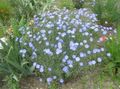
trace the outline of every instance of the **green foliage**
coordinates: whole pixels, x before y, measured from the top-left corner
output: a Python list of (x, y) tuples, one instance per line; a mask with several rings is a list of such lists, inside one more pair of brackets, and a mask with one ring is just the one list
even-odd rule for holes
[(72, 0), (60, 0), (56, 1), (57, 3), (57, 7), (60, 8), (64, 8), (64, 7), (68, 9), (74, 9), (74, 5)]
[(8, 0), (0, 0), (0, 23), (6, 24), (6, 20), (9, 20), (12, 13), (11, 14), (12, 8), (13, 7), (11, 7), (9, 2), (8, 4)]
[(111, 74), (114, 76), (114, 75), (118, 75), (116, 74), (120, 71), (118, 71), (120, 68), (120, 54), (119, 56), (120, 50), (120, 27), (118, 27), (117, 34), (116, 36), (111, 37), (111, 39), (109, 39), (109, 40), (106, 44), (107, 49), (111, 54), (111, 56), (112, 54), (111, 59), (110, 58), (106, 67), (108, 68), (108, 70), (110, 73)]
[(84, 3), (84, 1), (80, 0), (72, 0), (75, 7), (75, 8), (79, 9), (83, 7)]
[(0, 73), (11, 74), (13, 73), (17, 75), (21, 74), (25, 75), (30, 74), (30, 70), (28, 64), (30, 63), (24, 59), (22, 60), (19, 54), (18, 46), (13, 40), (15, 39), (11, 38), (9, 41), (8, 43), (7, 41), (7, 46), (5, 43), (1, 42), (4, 48), (5, 49), (1, 49), (0, 52)]
[(15, 12), (13, 13), (15, 14), (17, 19), (22, 19), (20, 18), (24, 16), (27, 20), (28, 20), (36, 14), (42, 11), (42, 10), (46, 10), (51, 4), (54, 0), (9, 0), (11, 4), (11, 5), (14, 9)]
[(18, 30), (17, 30), (19, 26), (23, 25), (24, 21), (23, 19), (22, 19), (19, 24), (14, 20), (13, 21), (14, 24), (12, 26), (14, 33), (9, 36), (6, 37), (7, 41), (6, 39), (6, 43), (5, 43), (1, 41), (0, 40), (1, 45), (2, 43), (3, 49), (0, 49), (0, 74), (4, 74), (6, 76), (3, 76), (7, 78), (5, 79), (9, 86), (9, 89), (19, 89), (18, 86), (19, 79), (23, 76), (26, 76), (31, 74), (33, 69), (31, 66), (30, 62), (28, 61), (30, 60), (24, 59), (19, 55), (19, 48), (20, 50), (19, 44), (15, 42), (15, 37), (18, 36), (19, 36), (19, 34)]
[(5, 77), (7, 78), (4, 79), (4, 81), (7, 81), (6, 87), (9, 87), (9, 89), (20, 89), (19, 86), (19, 82), (17, 76), (13, 74), (10, 75)]
[(51, 8), (51, 4), (55, 1), (53, 0), (5, 0), (5, 1), (3, 0), (1, 1), (0, 2), (0, 23), (2, 23), (4, 25), (8, 25), (11, 23), (9, 22), (11, 18), (15, 18), (16, 20), (20, 21), (21, 18), (24, 17), (24, 19), (29, 20), (36, 14), (44, 11), (50, 8)]
[(118, 0), (96, 0), (96, 3), (94, 7), (93, 6), (93, 11), (99, 16), (97, 16), (100, 21), (101, 22), (99, 23), (104, 25), (106, 20), (107, 22), (108, 20), (109, 25), (112, 26), (110, 25), (115, 25), (116, 27), (116, 24), (120, 23), (120, 10), (119, 12), (120, 8), (119, 5), (120, 1)]
[(49, 87), (48, 85), (48, 89), (60, 89), (60, 84), (58, 84), (55, 80)]

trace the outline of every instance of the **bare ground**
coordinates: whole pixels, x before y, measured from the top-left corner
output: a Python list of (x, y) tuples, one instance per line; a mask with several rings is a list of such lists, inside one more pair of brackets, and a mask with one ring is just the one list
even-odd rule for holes
[[(70, 81), (61, 86), (61, 88), (59, 89), (120, 89), (120, 86), (114, 82), (112, 80), (107, 74), (107, 76), (102, 74), (103, 73), (101, 73), (97, 71), (91, 71), (87, 72), (81, 76), (81, 73), (80, 76), (70, 80)], [(48, 85), (44, 83), (39, 80), (39, 78), (35, 77), (26, 77), (28, 78), (23, 78), (20, 83), (21, 87), (21, 89), (48, 89), (47, 86)], [(1, 89), (9, 89), (7, 88), (3, 87), (5, 88), (0, 88)]]

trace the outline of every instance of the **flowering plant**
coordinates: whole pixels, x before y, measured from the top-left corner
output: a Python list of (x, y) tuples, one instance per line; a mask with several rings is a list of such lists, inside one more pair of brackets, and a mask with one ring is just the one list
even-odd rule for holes
[[(16, 37), (16, 42), (20, 43), (19, 47), (21, 48), (19, 52), (21, 56), (25, 59), (29, 59), (32, 63), (34, 68), (39, 72), (41, 77), (46, 80), (48, 84), (50, 84), (54, 81), (52, 80), (59, 81), (60, 83), (64, 83), (64, 79), (68, 78), (72, 75), (76, 73), (80, 73), (82, 69), (87, 66), (92, 66), (103, 61), (103, 56), (107, 56), (110, 57), (111, 55), (110, 53), (106, 52), (106, 50), (103, 45), (101, 40), (100, 39), (101, 36), (105, 36), (107, 35), (109, 31), (113, 30), (115, 32), (112, 27), (105, 27), (97, 24), (97, 21), (96, 14), (91, 13), (89, 9), (85, 8), (83, 9), (76, 10), (74, 11), (70, 11), (66, 9), (63, 9), (59, 11), (49, 11), (39, 15), (35, 15), (34, 18), (33, 24), (29, 25), (23, 26), (19, 29), (21, 35), (20, 37)], [(100, 46), (97, 45), (99, 44)]]

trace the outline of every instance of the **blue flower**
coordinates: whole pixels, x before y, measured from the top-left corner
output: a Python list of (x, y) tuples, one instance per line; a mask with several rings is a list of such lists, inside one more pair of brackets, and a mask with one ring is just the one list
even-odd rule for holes
[(53, 52), (49, 49), (45, 49), (42, 51), (51, 56), (53, 55)]
[(62, 84), (64, 83), (64, 80), (62, 79), (61, 78), (59, 82)]
[(48, 68), (48, 71), (52, 71), (52, 68)]
[(37, 56), (36, 52), (33, 52), (32, 55), (32, 59), (38, 58), (37, 57)]
[(75, 51), (77, 48), (79, 44), (77, 43), (75, 43), (72, 41), (71, 40), (69, 46), (71, 50)]
[(39, 70), (41, 73), (44, 72), (44, 67), (41, 65)]
[(56, 51), (57, 56), (58, 54), (62, 53), (62, 49), (57, 48)]
[(83, 62), (80, 62), (79, 65), (82, 66), (84, 65)]
[(70, 67), (67, 66), (63, 67), (62, 71), (63, 69), (63, 72), (68, 73), (69, 69), (69, 68)]
[(47, 77), (47, 82), (49, 86), (53, 80), (50, 76), (48, 79)]

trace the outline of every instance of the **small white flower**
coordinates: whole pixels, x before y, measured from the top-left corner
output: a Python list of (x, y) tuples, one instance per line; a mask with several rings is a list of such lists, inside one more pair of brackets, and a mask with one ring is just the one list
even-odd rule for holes
[(80, 42), (80, 46), (83, 46), (83, 44), (84, 43)]
[(61, 38), (57, 37), (54, 39), (58, 40)]
[(95, 59), (94, 61), (93, 59), (92, 64), (95, 65), (96, 63)]
[(69, 68), (73, 68), (73, 65), (71, 64), (67, 66), (71, 67)]
[(100, 30), (97, 28), (95, 28), (94, 31), (97, 32)]
[(83, 43), (87, 43), (87, 40), (83, 40)]
[(101, 48), (99, 49), (103, 52), (105, 49), (104, 48)]
[(54, 76), (53, 75), (53, 79), (56, 79), (58, 77)]
[(87, 36), (90, 34), (87, 32), (84, 33), (86, 37)]
[(79, 59), (81, 58), (77, 57), (75, 59), (77, 62), (81, 60)]
[(102, 62), (102, 58), (98, 57), (97, 60), (98, 62)]
[(37, 63), (35, 61), (33, 64), (33, 67), (36, 67)]
[(90, 38), (90, 42), (93, 42), (93, 38), (91, 36)]
[(39, 81), (42, 82), (43, 81), (42, 78), (39, 78)]
[(88, 50), (87, 53), (88, 54), (90, 55), (91, 53), (92, 52)]
[(109, 57), (112, 55), (109, 53), (105, 54)]

